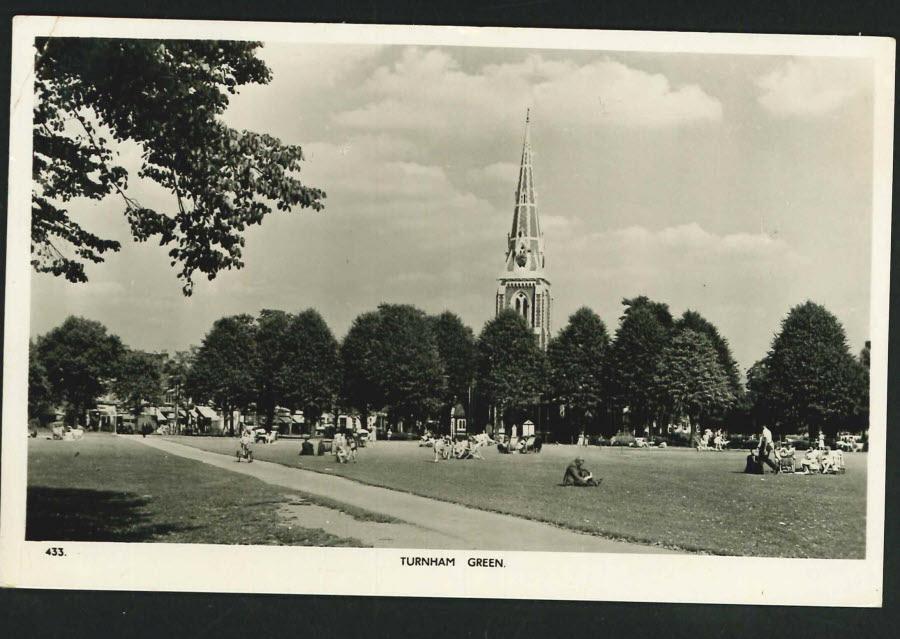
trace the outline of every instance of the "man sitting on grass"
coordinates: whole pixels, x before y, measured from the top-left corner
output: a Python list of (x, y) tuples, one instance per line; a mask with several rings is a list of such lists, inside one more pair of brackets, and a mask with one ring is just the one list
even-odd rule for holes
[(563, 486), (598, 486), (599, 482), (593, 479), (592, 475), (584, 466), (584, 458), (579, 456), (574, 461), (570, 463), (566, 469), (563, 481)]

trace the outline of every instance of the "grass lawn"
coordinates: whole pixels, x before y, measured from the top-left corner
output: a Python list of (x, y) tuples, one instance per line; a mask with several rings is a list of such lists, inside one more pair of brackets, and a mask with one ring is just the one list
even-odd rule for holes
[[(277, 513), (280, 504), (300, 499), (331, 507), (335, 506), (304, 494), (270, 486), (256, 479), (214, 468), (199, 462), (171, 456), (117, 436), (89, 432), (81, 442), (49, 441), (42, 437), (29, 440), (26, 540), (257, 544), (320, 546), (360, 546), (358, 541), (335, 536), (320, 530), (287, 525)], [(367, 512), (347, 512), (363, 519)]]
[[(700, 552), (728, 555), (832, 558), (861, 558), (865, 557), (866, 454), (845, 454), (847, 473), (840, 476), (744, 475), (745, 452), (736, 451), (700, 453), (692, 449), (657, 450), (561, 446), (548, 445), (537, 455), (500, 455), (493, 446), (484, 451), (485, 460), (432, 462), (433, 452), (412, 442), (380, 442), (359, 451), (359, 464), (338, 465), (332, 456), (299, 457), (300, 441), (282, 440), (270, 445), (255, 445), (255, 458), (315, 471), (338, 474), (351, 479), (475, 507), (535, 519), (604, 536)], [(560, 487), (565, 465), (580, 451), (594, 476), (603, 478), (602, 489)], [(237, 447), (237, 439), (204, 437), (168, 437), (175, 442), (232, 455)]]

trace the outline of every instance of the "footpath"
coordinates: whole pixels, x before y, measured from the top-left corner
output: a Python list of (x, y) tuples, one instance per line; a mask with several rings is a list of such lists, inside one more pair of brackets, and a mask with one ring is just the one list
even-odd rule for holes
[(293, 513), (298, 525), (323, 529), (334, 534), (356, 537), (376, 547), (388, 547), (573, 552), (627, 553), (674, 553), (667, 549), (612, 540), (522, 518), (480, 510), (398, 491), (364, 484), (343, 478), (258, 460), (251, 464), (235, 462), (234, 457), (211, 452), (156, 438), (127, 438), (166, 453), (198, 461), (219, 468), (253, 477), (269, 484), (314, 495), (400, 520), (401, 523), (351, 522), (352, 518), (333, 511), (327, 516), (328, 509), (308, 507)]

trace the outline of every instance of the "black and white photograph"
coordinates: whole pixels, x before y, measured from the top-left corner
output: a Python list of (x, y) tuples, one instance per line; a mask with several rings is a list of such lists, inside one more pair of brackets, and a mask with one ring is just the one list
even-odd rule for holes
[(894, 42), (887, 39), (503, 29), (17, 18), (14, 44), (3, 416), (2, 570), (4, 583), (44, 587), (467, 596), (879, 606), (882, 575)]

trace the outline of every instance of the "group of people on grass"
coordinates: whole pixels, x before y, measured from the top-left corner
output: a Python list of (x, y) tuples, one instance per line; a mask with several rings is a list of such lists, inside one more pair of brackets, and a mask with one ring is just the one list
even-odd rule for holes
[[(719, 451), (723, 451), (725, 446), (728, 442), (725, 440), (723, 430), (717, 429), (714, 433), (711, 429), (707, 428), (697, 442), (697, 449), (701, 451), (710, 450)], [(711, 441), (713, 445), (709, 445)]]
[(332, 453), (335, 457), (338, 463), (357, 463), (357, 451), (359, 447), (359, 441), (355, 435), (339, 431), (334, 436), (332, 443)]
[[(784, 444), (776, 448), (771, 432), (766, 425), (762, 427), (758, 446), (747, 457), (745, 473), (758, 474), (765, 474), (764, 465), (768, 465), (776, 474), (785, 471), (796, 472), (795, 447)], [(833, 450), (825, 444), (824, 435), (820, 432), (817, 447), (810, 447), (800, 461), (800, 468), (803, 474), (821, 473), (826, 474), (838, 472), (843, 469), (843, 453), (840, 449)]]
[(431, 432), (427, 432), (419, 446), (432, 446), (434, 453), (434, 462), (436, 463), (442, 460), (457, 459), (484, 459), (479, 449), (497, 443), (485, 433), (454, 438), (449, 435), (435, 437)]

